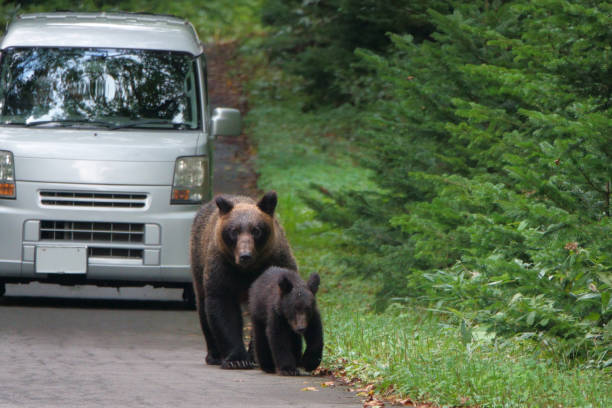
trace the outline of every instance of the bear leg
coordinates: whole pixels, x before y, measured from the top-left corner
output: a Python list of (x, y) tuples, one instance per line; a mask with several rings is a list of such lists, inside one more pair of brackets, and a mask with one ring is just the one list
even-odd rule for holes
[(298, 376), (299, 372), (297, 369), (297, 361), (295, 353), (295, 348), (294, 333), (287, 323), (277, 318), (269, 319), (268, 326), (266, 331), (277, 373), (284, 376)]
[(221, 365), (221, 357), (218, 349), (207, 320), (205, 302), (203, 298), (197, 295), (196, 300), (196, 306), (200, 323), (201, 329), (205, 338), (207, 349), (207, 355), (205, 360), (208, 365)]
[(198, 319), (200, 322), (200, 327), (206, 341), (206, 364), (211, 365), (221, 365), (221, 356), (206, 317), (206, 303), (204, 299), (204, 287), (202, 277), (203, 272), (201, 267), (198, 263), (196, 258), (194, 259), (192, 252), (192, 269), (191, 271), (193, 275), (193, 290), (195, 297), (196, 305), (196, 309), (198, 313)]
[(301, 361), (302, 351), (303, 347), (302, 336), (299, 335), (295, 333), (292, 333), (292, 342), (293, 346), (292, 351), (298, 366), (299, 366), (299, 362)]
[(255, 354), (260, 367), (264, 372), (271, 373), (275, 373), (275, 367), (274, 362), (266, 334), (265, 324), (261, 322), (253, 321), (252, 341), (254, 339), (255, 350)]
[(300, 365), (307, 371), (311, 371), (317, 368), (321, 362), (323, 349), (323, 330), (320, 315), (317, 311), (312, 317), (304, 336), (306, 343), (306, 349), (301, 359)]
[(242, 315), (239, 303), (230, 299), (225, 299), (220, 296), (207, 296), (205, 300), (206, 308), (206, 315), (210, 329), (221, 356), (221, 368), (228, 369), (246, 369), (253, 368), (253, 363), (244, 345), (242, 336), (243, 326)]

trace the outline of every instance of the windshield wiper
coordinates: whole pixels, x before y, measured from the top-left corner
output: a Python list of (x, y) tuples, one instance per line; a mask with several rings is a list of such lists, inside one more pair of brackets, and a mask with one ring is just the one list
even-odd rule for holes
[(146, 125), (172, 125), (173, 129), (187, 129), (191, 127), (189, 124), (179, 122), (179, 123), (168, 120), (144, 120), (140, 121), (136, 121), (123, 124), (118, 124), (111, 128), (114, 130), (117, 129), (128, 128), (149, 127)]
[(102, 126), (108, 128), (115, 126), (115, 124), (110, 123), (103, 121), (74, 120), (64, 119), (57, 120), (44, 120), (28, 122), (22, 124), (28, 127), (34, 127), (49, 124), (57, 124), (61, 125), (66, 124), (70, 124), (74, 125), (74, 124), (98, 126)]

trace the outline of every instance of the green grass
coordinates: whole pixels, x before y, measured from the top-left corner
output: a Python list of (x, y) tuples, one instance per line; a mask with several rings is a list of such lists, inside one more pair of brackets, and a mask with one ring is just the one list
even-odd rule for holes
[(489, 407), (612, 407), (612, 379), (608, 372), (566, 367), (552, 355), (529, 341), (495, 339), (476, 328), (462, 330), (456, 317), (395, 305), (382, 314), (371, 312), (377, 282), (354, 278), (338, 259), (352, 251), (343, 244), (342, 231), (316, 220), (314, 211), (307, 207), (302, 199), (303, 194), (317, 194), (313, 183), (333, 191), (342, 188), (361, 190), (374, 188), (369, 172), (354, 165), (344, 154), (351, 146), (350, 127), (345, 124), (352, 112), (331, 110), (303, 113), (297, 98), (275, 94), (284, 86), (282, 82), (274, 85), (273, 97), (255, 88), (258, 97), (249, 101), (253, 107), (246, 120), (258, 150), (257, 169), (260, 174), (259, 185), (262, 190), (275, 189), (279, 194), (279, 216), (286, 230), (304, 277), (313, 272), (321, 273), (322, 285), (319, 300), (324, 320), (326, 345), (323, 365), (349, 378), (357, 377), (366, 383), (373, 383), (381, 394), (392, 390), (401, 396), (445, 406), (466, 405)]
[(376, 384), (381, 392), (392, 386), (399, 393), (412, 399), (430, 401), (443, 405), (473, 405), (498, 407), (551, 406), (577, 407), (582, 406), (606, 407), (612, 404), (610, 378), (595, 370), (559, 370), (555, 364), (537, 355), (537, 351), (513, 342), (496, 342), (485, 337), (466, 344), (461, 340), (460, 330), (437, 317), (421, 310), (396, 310), (377, 315), (370, 313), (355, 313), (350, 304), (337, 309), (327, 298), (323, 303), (327, 326), (327, 343), (325, 363), (332, 368), (345, 370), (350, 377), (355, 376)]

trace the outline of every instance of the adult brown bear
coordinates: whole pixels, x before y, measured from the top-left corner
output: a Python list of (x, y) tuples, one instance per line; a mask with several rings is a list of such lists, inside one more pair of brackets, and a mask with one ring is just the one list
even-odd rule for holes
[(237, 368), (253, 368), (253, 362), (246, 350), (243, 341), (243, 323), (240, 302), (247, 300), (249, 285), (271, 265), (297, 270), (297, 265), (282, 228), (274, 216), (274, 212), (277, 204), (277, 196), (275, 192), (267, 192), (258, 203), (245, 196), (218, 196), (200, 209), (194, 220), (191, 233), (191, 265), (197, 309), (201, 326), (207, 345), (206, 363), (230, 369)]

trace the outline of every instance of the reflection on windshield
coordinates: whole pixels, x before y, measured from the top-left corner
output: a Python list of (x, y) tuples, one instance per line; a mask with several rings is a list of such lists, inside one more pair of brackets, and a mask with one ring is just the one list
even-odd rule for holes
[(0, 124), (23, 124), (74, 125), (78, 123), (96, 125), (105, 123), (112, 127), (136, 127), (190, 129), (198, 128), (200, 123), (194, 59), (187, 54), (141, 50), (44, 48), (16, 48), (3, 51), (0, 69)]

